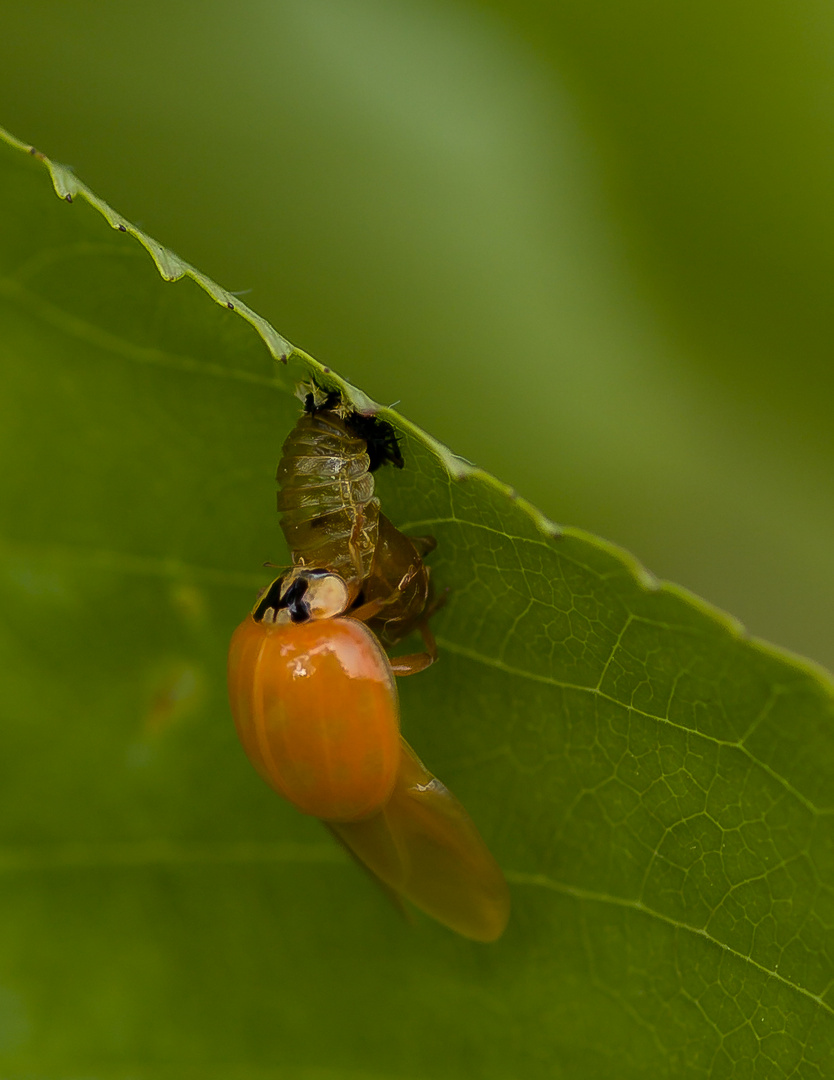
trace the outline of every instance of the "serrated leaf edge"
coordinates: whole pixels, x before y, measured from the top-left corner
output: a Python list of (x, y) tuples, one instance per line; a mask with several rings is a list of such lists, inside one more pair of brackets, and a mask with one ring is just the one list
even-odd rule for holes
[(745, 641), (752, 647), (801, 671), (815, 680), (834, 702), (834, 675), (815, 662), (750, 634), (738, 619), (683, 587), (657, 578), (630, 553), (618, 545), (579, 529), (559, 526), (507, 484), (457, 454), (392, 408), (379, 404), (328, 367), (289, 342), (265, 319), (240, 301), (236, 295), (228, 291), (127, 220), (77, 178), (71, 168), (57, 163), (33, 146), (18, 139), (0, 126), (0, 140), (34, 158), (46, 168), (58, 197), (68, 203), (80, 196), (103, 216), (110, 226), (133, 237), (148, 251), (164, 281), (174, 282), (186, 277), (191, 278), (216, 302), (237, 314), (254, 327), (277, 362), (286, 364), (291, 358), (303, 364), (323, 385), (337, 387), (360, 412), (379, 416), (424, 444), (455, 481), (481, 483), (513, 502), (532, 522), (543, 536), (555, 541), (568, 537), (588, 544), (620, 561), (642, 591), (669, 593), (720, 625), (731, 637)]

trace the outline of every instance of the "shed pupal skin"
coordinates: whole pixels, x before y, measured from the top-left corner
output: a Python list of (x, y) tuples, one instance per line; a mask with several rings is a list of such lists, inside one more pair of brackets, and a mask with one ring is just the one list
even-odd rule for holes
[(325, 390), (312, 383), (302, 383), (295, 392), (306, 408), (285, 441), (276, 474), (279, 488), (277, 502), (281, 524), (295, 567), (324, 567), (344, 578), (350, 595), (348, 608), (376, 603), (376, 613), (365, 618), (387, 646), (395, 643), (427, 621), (430, 605), (430, 571), (423, 559), (437, 546), (433, 537), (411, 537), (399, 531), (382, 512), (375, 490), (374, 471), (386, 464), (402, 469), (404, 462), (394, 427), (375, 416), (361, 414), (344, 401), (338, 391)]

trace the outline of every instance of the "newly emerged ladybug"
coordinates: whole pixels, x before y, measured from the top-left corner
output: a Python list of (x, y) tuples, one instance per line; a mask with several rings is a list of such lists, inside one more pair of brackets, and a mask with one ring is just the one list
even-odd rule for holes
[(372, 632), (359, 619), (373, 617), (378, 607), (374, 603), (353, 609), (354, 618), (344, 614), (350, 591), (341, 576), (325, 570), (297, 568), (270, 584), (234, 634), (230, 645), (228, 675), (231, 709), (243, 748), (262, 777), (302, 812), (321, 818), (360, 862), (397, 898), (404, 898), (451, 929), (476, 941), (495, 941), (504, 930), (509, 914), (509, 895), (503, 874), (461, 804), (423, 765), (399, 733), (399, 710), (395, 676), (422, 670), (434, 658), (432, 653), (389, 659)]
[(423, 622), (429, 596), (429, 571), (422, 559), (436, 546), (433, 537), (410, 537), (399, 531), (381, 511), (373, 474), (385, 462), (401, 468), (404, 462), (393, 427), (373, 416), (364, 416), (345, 404), (337, 391), (325, 391), (312, 384), (303, 384), (297, 389), (306, 409), (285, 441), (277, 471), (279, 520), (296, 566), (325, 567), (343, 577), (349, 589), (349, 606), (377, 603), (377, 613), (369, 619), (373, 629), (389, 643), (395, 643)]

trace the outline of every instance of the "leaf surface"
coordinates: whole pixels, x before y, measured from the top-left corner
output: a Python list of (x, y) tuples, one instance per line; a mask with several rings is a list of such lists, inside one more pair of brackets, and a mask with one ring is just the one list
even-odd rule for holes
[(0, 1061), (6, 1076), (383, 1078), (534, 1077), (828, 1077), (834, 1073), (834, 738), (831, 683), (814, 667), (747, 638), (738, 624), (673, 586), (659, 585), (622, 551), (577, 530), (559, 531), (537, 511), (389, 410), (382, 413), (402, 431), (405, 470), (378, 476), (383, 509), (401, 529), (437, 536), (433, 578), (450, 596), (435, 622), (443, 662), (401, 685), (404, 734), (471, 813), (511, 882), (515, 910), (506, 936), (493, 947), (469, 943), (422, 918), (411, 927), (375, 892), (317, 824), (284, 805), (257, 779), (236, 742), (225, 697), (225, 653), (229, 636), (269, 573), (261, 563), (286, 559), (274, 510), (274, 467), (297, 410), (292, 386), (312, 371), (336, 381), (363, 407), (369, 401), (285, 341), (256, 314), (120, 218), (68, 173), (6, 136), (0, 141), (0, 328), (4, 458), (0, 646), (5, 681), (0, 753)]

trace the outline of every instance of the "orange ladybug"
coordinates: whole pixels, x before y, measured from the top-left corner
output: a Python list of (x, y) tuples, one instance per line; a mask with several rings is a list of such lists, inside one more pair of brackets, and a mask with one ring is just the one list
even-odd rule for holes
[(400, 735), (398, 698), (394, 676), (420, 671), (434, 660), (433, 640), (426, 635), (428, 652), (389, 660), (373, 633), (359, 620), (376, 616), (380, 603), (372, 602), (345, 614), (351, 591), (339, 574), (297, 567), (265, 589), (233, 636), (229, 654), (228, 676), (231, 708), (241, 743), (257, 771), (280, 794), (303, 812), (320, 818), (395, 898), (404, 898), (461, 935), (483, 942), (495, 941), (505, 928), (511, 907), (504, 876), (459, 800), (424, 766)]

